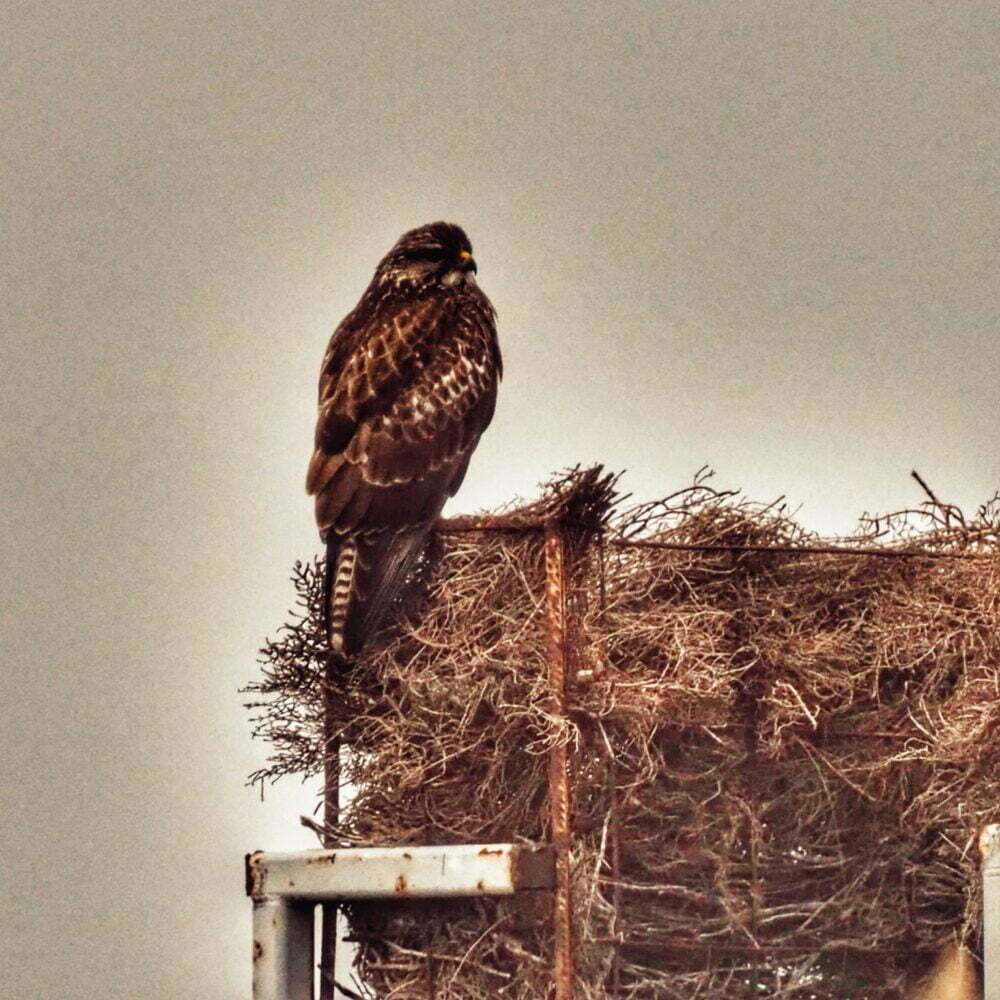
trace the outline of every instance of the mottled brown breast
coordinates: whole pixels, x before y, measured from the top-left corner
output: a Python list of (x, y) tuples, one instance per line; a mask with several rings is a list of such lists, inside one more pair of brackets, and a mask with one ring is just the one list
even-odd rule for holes
[(456, 491), (470, 455), (493, 414), (502, 369), (492, 306), (478, 287), (470, 283), (455, 288), (435, 287), (415, 296), (373, 284), (354, 311), (348, 315), (333, 336), (322, 367), (315, 448), (307, 479), (307, 490), (316, 496), (317, 521), (322, 535), (391, 528), (435, 518), (445, 500)]

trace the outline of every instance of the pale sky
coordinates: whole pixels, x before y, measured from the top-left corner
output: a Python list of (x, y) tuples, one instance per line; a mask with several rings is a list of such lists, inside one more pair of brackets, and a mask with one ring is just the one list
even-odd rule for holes
[(249, 997), (249, 904), (243, 895), (242, 855), (250, 849), (313, 845), (296, 818), (311, 801), (292, 781), (261, 803), (243, 781), (267, 750), (252, 743), (238, 688), (254, 676), (256, 647), (286, 616), (289, 565), (319, 549), (302, 481), (310, 448), (318, 367), (330, 331), (360, 295), (378, 259), (404, 229), (440, 218), (463, 224), (475, 245), (480, 282), (497, 307), (506, 369), (499, 408), (451, 512), (504, 502), (565, 465), (603, 461), (641, 498), (676, 490), (704, 463), (758, 500), (786, 494), (807, 527), (849, 532), (857, 515), (921, 501), (908, 472), (916, 467), (943, 498), (973, 508), (1000, 488), (998, 413), (1000, 15), (995, 4), (952, 0), (602, 3), (130, 3), (6, 3), (0, 18), (3, 352), (8, 372), (0, 417), (3, 458), (0, 882), (0, 977), (12, 1000)]

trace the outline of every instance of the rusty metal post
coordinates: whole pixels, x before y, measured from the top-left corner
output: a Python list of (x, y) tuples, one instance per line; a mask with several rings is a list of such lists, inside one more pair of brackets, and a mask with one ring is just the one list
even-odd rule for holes
[[(612, 954), (610, 976), (610, 994), (613, 999), (621, 995), (621, 949), (619, 943), (623, 936), (621, 918), (621, 834), (617, 760), (611, 743), (602, 724), (600, 728), (608, 757), (607, 774), (608, 808), (609, 812), (608, 847), (613, 884), (611, 898), (612, 908), (610, 930), (615, 943)], [(595, 677), (603, 673), (607, 663), (606, 634), (606, 591), (605, 536), (603, 529), (597, 533), (598, 605), (599, 612), (597, 641), (599, 648), (594, 668)]]
[[(325, 833), (323, 839), (324, 848), (332, 848), (338, 846), (332, 832), (339, 820), (340, 742), (334, 726), (333, 700), (337, 677), (343, 672), (344, 664), (340, 658), (331, 652), (328, 656), (324, 681), (324, 821)], [(335, 1000), (334, 978), (335, 974), (337, 943), (337, 922), (338, 907), (336, 903), (328, 902), (321, 906), (320, 951), (320, 979), (319, 1000)]]
[(546, 529), (544, 550), (546, 586), (547, 647), (550, 694), (550, 711), (558, 729), (550, 757), (549, 776), (549, 791), (551, 815), (551, 837), (554, 850), (556, 882), (553, 911), (554, 949), (554, 1000), (572, 1000), (574, 977), (570, 856), (571, 841), (570, 824), (570, 795), (566, 736), (568, 667), (569, 659), (567, 628), (566, 547), (564, 535), (557, 524), (550, 524)]
[[(253, 1000), (313, 1000), (313, 919), (315, 904), (355, 899), (394, 901), (405, 899), (503, 896), (555, 889), (554, 849), (548, 845), (539, 847), (499, 843), (273, 852), (256, 851), (245, 857), (246, 890), (253, 902)], [(327, 974), (331, 990), (335, 988), (331, 969)]]

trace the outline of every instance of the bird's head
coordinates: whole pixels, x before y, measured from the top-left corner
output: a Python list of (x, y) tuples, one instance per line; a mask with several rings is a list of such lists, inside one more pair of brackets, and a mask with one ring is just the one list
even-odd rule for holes
[(377, 283), (400, 286), (427, 287), (432, 285), (457, 286), (473, 281), (477, 269), (469, 239), (459, 226), (445, 222), (436, 222), (405, 232), (380, 263), (376, 273)]

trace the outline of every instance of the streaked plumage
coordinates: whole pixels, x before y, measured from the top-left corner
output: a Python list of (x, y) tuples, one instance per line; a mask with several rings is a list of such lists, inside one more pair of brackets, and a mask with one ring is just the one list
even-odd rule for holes
[(330, 341), (321, 369), (315, 447), (307, 477), (307, 491), (315, 496), (317, 525), (327, 546), (327, 614), (331, 650), (348, 655), (357, 654), (378, 627), (446, 501), (459, 488), (476, 444), (492, 417), (502, 368), (492, 305), (475, 283), (471, 244), (461, 228), (441, 221), (405, 233), (383, 259), (357, 306), (344, 318)]

